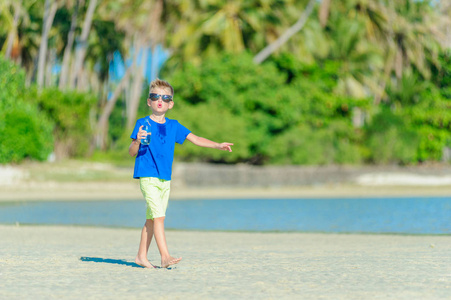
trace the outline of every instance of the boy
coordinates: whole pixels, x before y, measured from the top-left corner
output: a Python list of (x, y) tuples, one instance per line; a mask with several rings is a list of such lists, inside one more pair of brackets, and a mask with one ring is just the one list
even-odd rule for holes
[[(151, 110), (152, 114), (138, 120), (131, 136), (133, 140), (129, 148), (129, 154), (136, 157), (133, 177), (140, 180), (140, 187), (147, 204), (146, 221), (142, 231), (139, 249), (134, 263), (147, 268), (155, 267), (147, 260), (147, 254), (152, 237), (154, 236), (161, 256), (161, 267), (166, 268), (181, 261), (182, 257), (176, 258), (169, 255), (164, 232), (164, 221), (169, 195), (175, 142), (182, 144), (186, 138), (195, 145), (232, 152), (232, 143), (217, 143), (195, 135), (177, 121), (165, 117), (166, 112), (174, 107), (173, 97), (174, 91), (172, 86), (166, 81), (155, 79), (150, 85), (147, 103)], [(140, 144), (141, 139), (145, 138), (148, 133), (143, 130), (143, 125), (150, 125), (151, 140), (149, 145)]]

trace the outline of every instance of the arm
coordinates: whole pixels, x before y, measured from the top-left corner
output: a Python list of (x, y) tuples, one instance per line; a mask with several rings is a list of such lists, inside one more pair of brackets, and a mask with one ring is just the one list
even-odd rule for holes
[(137, 139), (133, 139), (129, 148), (129, 155), (132, 156), (136, 156), (138, 152), (140, 143), (141, 142)]
[(138, 152), (140, 144), (140, 140), (144, 138), (147, 134), (147, 132), (143, 130), (142, 129), (143, 126), (140, 126), (139, 131), (137, 135), (137, 139), (133, 139), (131, 144), (129, 148), (129, 155), (132, 156), (136, 156)]
[(212, 148), (227, 151), (232, 152), (231, 146), (233, 146), (233, 143), (217, 143), (202, 137), (197, 136), (190, 132), (186, 138), (186, 139), (196, 145), (202, 147)]

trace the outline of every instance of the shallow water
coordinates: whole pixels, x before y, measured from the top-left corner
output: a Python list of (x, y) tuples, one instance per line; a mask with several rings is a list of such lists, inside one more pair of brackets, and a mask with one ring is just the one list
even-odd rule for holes
[[(451, 197), (422, 197), (420, 198), (375, 198), (353, 199), (343, 198), (329, 199), (249, 199), (227, 200), (170, 200), (165, 223), (167, 229), (198, 230), (277, 231), (369, 233), (432, 234), (451, 234)], [(131, 227), (141, 228), (145, 218), (145, 204), (144, 200), (134, 201), (119, 201), (24, 202), (16, 203), (1, 203), (0, 208), (0, 223), (79, 225)]]

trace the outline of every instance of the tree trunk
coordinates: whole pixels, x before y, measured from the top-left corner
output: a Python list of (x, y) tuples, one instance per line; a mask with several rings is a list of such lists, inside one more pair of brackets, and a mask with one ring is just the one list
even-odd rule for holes
[(157, 59), (158, 55), (158, 51), (156, 46), (153, 46), (152, 49), (151, 69), (150, 76), (150, 80), (154, 80), (154, 79), (158, 78), (158, 63)]
[(45, 5), (43, 24), (43, 29), (39, 51), (39, 56), (37, 74), (37, 80), (38, 88), (42, 88), (44, 81), (44, 75), (46, 62), (48, 42), (48, 36), (53, 23), (57, 8), (57, 2), (50, 0), (46, 0)]
[(310, 0), (306, 8), (296, 23), (292, 26), (283, 34), (275, 41), (266, 47), (261, 51), (254, 57), (254, 63), (259, 64), (261, 63), (275, 51), (281, 46), (285, 43), (295, 34), (303, 28), (307, 20), (311, 14), (313, 10), (316, 0)]
[(401, 48), (399, 46), (397, 53), (396, 51), (395, 66), (395, 73), (398, 80), (399, 80), (402, 78), (403, 72), (403, 64), (404, 66), (403, 59), (403, 53)]
[(74, 89), (77, 84), (77, 80), (82, 76), (82, 72), (81, 72), (87, 50), (88, 44), (88, 38), (92, 23), (94, 12), (97, 5), (97, 0), (91, 0), (89, 4), (88, 8), (84, 22), (82, 32), (79, 40), (77, 44), (75, 56), (74, 71), (73, 76), (71, 77), (71, 81), (70, 85)]
[(143, 74), (147, 65), (148, 50), (143, 40), (139, 38), (137, 50), (135, 54), (137, 57), (137, 62), (135, 65), (135, 69), (133, 73), (130, 97), (127, 118), (126, 128), (129, 129), (133, 127), (136, 117), (140, 99), (142, 92), (143, 82), (144, 76)]
[(72, 15), (70, 31), (69, 30), (67, 44), (65, 48), (59, 82), (59, 89), (62, 90), (66, 87), (67, 83), (67, 79), (70, 66), (70, 60), (73, 46), (75, 37), (75, 32), (77, 25), (77, 20), (80, 1), (81, 0), (77, 0), (74, 7), (74, 11)]
[(45, 76), (45, 82), (44, 86), (53, 86), (55, 83), (52, 77), (52, 70), (54, 66), (56, 63), (56, 50), (55, 48), (51, 48), (48, 52), (49, 53), (48, 58), (46, 61)]
[(331, 0), (322, 0), (319, 11), (319, 18), (321, 26), (324, 28), (327, 24), (329, 16)]
[(162, 33), (161, 18), (163, 10), (163, 0), (157, 0), (150, 11), (149, 18), (150, 22), (142, 32), (143, 33), (138, 33), (134, 49), (135, 49), (135, 58), (137, 59), (141, 54), (141, 57), (139, 65), (135, 63), (135, 70), (133, 73), (131, 89), (127, 110), (127, 121), (126, 126), (128, 129), (133, 128), (141, 99), (144, 75), (147, 69), (147, 64), (149, 48), (154, 48), (161, 39)]
[(9, 33), (8, 34), (6, 45), (5, 57), (8, 59), (11, 57), (11, 54), (14, 43), (17, 37), (17, 28), (20, 15), (20, 11), (21, 1), (19, 2), (20, 3), (16, 2), (13, 3), (14, 7), (14, 12), (13, 25)]
[(113, 94), (111, 98), (107, 102), (103, 109), (99, 119), (97, 123), (96, 145), (102, 150), (106, 150), (106, 143), (109, 125), (109, 118), (121, 93), (126, 85), (128, 84), (130, 76), (132, 72), (132, 65), (127, 70), (125, 74), (115, 89)]
[(131, 40), (131, 49), (133, 50), (131, 56), (132, 63), (131, 66), (132, 72), (132, 76), (130, 76), (130, 80), (126, 87), (124, 88), (125, 94), (125, 112), (127, 120), (126, 124), (128, 125), (128, 119), (131, 113), (130, 114), (131, 103), (131, 99), (133, 96), (133, 77), (136, 76), (138, 65), (139, 48), (138, 35), (136, 32)]

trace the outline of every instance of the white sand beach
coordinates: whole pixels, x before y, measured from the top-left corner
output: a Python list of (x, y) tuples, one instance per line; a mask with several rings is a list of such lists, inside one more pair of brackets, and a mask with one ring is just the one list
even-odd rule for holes
[[(58, 226), (0, 225), (0, 299), (274, 299), (451, 299), (451, 236), (352, 234), (271, 233), (167, 231), (167, 241), (172, 255), (184, 257), (182, 262), (171, 269), (143, 269), (133, 263), (139, 241), (140, 229), (107, 228)], [(451, 187), (448, 183), (449, 169), (442, 175), (423, 173), (406, 176), (399, 173), (363, 172), (357, 176), (362, 182), (336, 182), (330, 181), (307, 185), (289, 186), (190, 186), (174, 180), (170, 199), (269, 198), (363, 197), (451, 196)], [(33, 165), (24, 171), (23, 167), (11, 167), (0, 169), (0, 201), (11, 202), (50, 200), (54, 201), (77, 200), (122, 200), (142, 198), (137, 181), (131, 179), (129, 170), (119, 172), (108, 167), (96, 165), (90, 169), (73, 169), (74, 165), (66, 166), (61, 171), (59, 166)], [(149, 258), (153, 264), (160, 264), (157, 247), (152, 243)], [(94, 176), (99, 168), (103, 172), (94, 180), (85, 180), (85, 176)], [(77, 177), (79, 181), (60, 179), (66, 176)], [(417, 184), (418, 180), (434, 184)]]
[[(0, 289), (1, 299), (245, 299), (450, 299), (451, 290), (451, 236), (422, 236), (334, 234), (272, 233), (202, 232), (168, 231), (167, 236), (171, 254), (183, 256), (182, 262), (171, 269), (140, 269), (133, 263), (140, 233), (140, 229), (96, 228), (84, 227), (0, 225)], [(159, 258), (156, 246), (152, 243), (148, 259), (158, 264)]]

